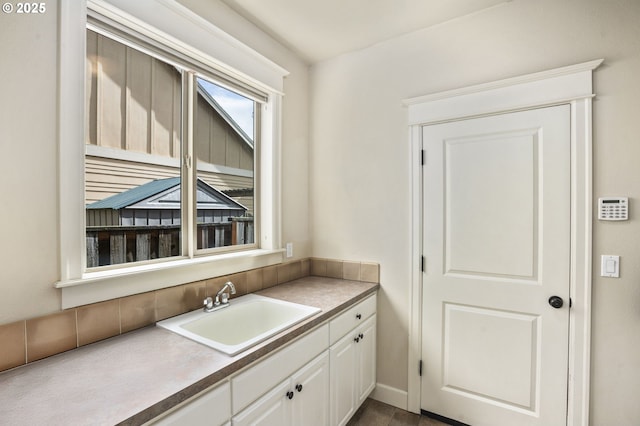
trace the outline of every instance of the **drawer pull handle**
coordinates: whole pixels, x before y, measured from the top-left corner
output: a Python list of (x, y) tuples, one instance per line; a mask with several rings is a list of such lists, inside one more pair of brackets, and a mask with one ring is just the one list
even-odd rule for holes
[(360, 340), (360, 337), (355, 337), (354, 340), (357, 344)]
[(303, 385), (301, 384), (297, 384), (296, 387), (295, 387), (298, 392), (301, 392), (303, 388)]
[(360, 332), (359, 337), (361, 340), (364, 338), (364, 335), (361, 333)]
[(359, 321), (362, 317), (361, 314), (357, 313), (359, 314), (356, 314), (356, 317)]
[(292, 391), (288, 391), (286, 394), (286, 397), (290, 400), (294, 397), (294, 393)]

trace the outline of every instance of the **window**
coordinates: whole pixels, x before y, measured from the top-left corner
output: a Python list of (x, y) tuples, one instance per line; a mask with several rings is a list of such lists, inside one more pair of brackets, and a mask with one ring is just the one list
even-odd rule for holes
[[(194, 147), (195, 147), (198, 189), (197, 196), (197, 249), (203, 249), (242, 245), (252, 245), (255, 241), (254, 210), (254, 183), (256, 106), (254, 101), (218, 85), (201, 77), (197, 77), (197, 102), (195, 118)], [(204, 189), (207, 185), (220, 191), (219, 196), (207, 193)], [(228, 173), (222, 173), (222, 167), (226, 169)]]
[[(279, 263), (284, 259), (280, 238), (280, 116), (283, 78), (288, 72), (176, 2), (145, 0), (145, 4), (116, 0), (88, 2), (65, 2), (60, 10), (59, 115), (60, 279), (55, 286), (62, 289), (62, 308), (67, 308)], [(80, 80), (86, 80), (85, 87), (77, 87)]]
[[(184, 233), (195, 233), (196, 250), (245, 247), (252, 247), (255, 241), (254, 176), (257, 102), (201, 76), (187, 65), (173, 64), (135, 48), (135, 43), (125, 44), (92, 30), (87, 30), (87, 124), (85, 167), (86, 236), (86, 267), (91, 268), (186, 255), (190, 249), (183, 244)], [(191, 221), (184, 218), (193, 208), (182, 209), (183, 203), (195, 204), (196, 216), (195, 229), (189, 229)], [(182, 157), (191, 158), (194, 153), (196, 164), (195, 183), (189, 176), (190, 163), (183, 164)], [(182, 101), (192, 86), (195, 103)], [(195, 197), (183, 199), (182, 195), (195, 191)], [(185, 128), (193, 128), (192, 136), (185, 132)]]
[(86, 268), (148, 260), (181, 255), (181, 210), (182, 97), (182, 70), (165, 62), (96, 32), (87, 29), (87, 107), (85, 171), (86, 235)]

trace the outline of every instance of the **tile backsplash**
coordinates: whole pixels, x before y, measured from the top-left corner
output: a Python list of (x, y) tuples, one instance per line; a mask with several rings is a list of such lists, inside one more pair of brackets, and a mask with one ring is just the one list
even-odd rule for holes
[(379, 283), (379, 265), (375, 263), (343, 261), (330, 259), (310, 258), (214, 278), (70, 309), (40, 317), (0, 325), (0, 372), (9, 369), (82, 346), (150, 325), (161, 320), (200, 308), (206, 296), (213, 296), (228, 279), (234, 283), (237, 291), (235, 297), (254, 292), (310, 275)]
[[(49, 315), (26, 320), (25, 335), (26, 333), (26, 362), (32, 362), (77, 347), (77, 341), (76, 314), (75, 310), (67, 310)], [(10, 344), (5, 344), (5, 347), (10, 346)]]

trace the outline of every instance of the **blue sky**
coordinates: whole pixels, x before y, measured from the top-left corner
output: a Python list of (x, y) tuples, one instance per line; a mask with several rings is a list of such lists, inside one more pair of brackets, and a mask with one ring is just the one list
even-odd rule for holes
[(253, 141), (254, 135), (253, 127), (254, 121), (253, 115), (254, 113), (254, 102), (236, 93), (223, 88), (205, 80), (199, 78), (198, 81), (209, 93), (227, 112)]

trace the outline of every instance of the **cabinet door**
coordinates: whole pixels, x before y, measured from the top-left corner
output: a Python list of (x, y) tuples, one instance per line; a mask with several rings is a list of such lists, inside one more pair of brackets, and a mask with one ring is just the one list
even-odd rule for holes
[(239, 414), (232, 418), (232, 425), (237, 426), (286, 426), (291, 425), (291, 402), (286, 393), (290, 391), (290, 380), (286, 380), (257, 401), (249, 406)]
[(360, 406), (373, 390), (376, 383), (376, 315), (372, 315), (358, 330), (362, 336), (357, 344), (356, 342), (357, 349), (356, 354), (357, 358), (356, 365), (356, 370), (358, 375), (357, 380), (357, 406)]
[(274, 385), (289, 378), (320, 354), (327, 350), (327, 343), (329, 336), (329, 325), (324, 325), (295, 341), (231, 379), (232, 385), (232, 413), (239, 413), (250, 404), (269, 391)]
[(203, 425), (214, 426), (227, 425), (228, 421), (231, 416), (230, 389), (230, 384), (227, 382), (212, 389), (204, 391), (171, 412), (163, 416), (156, 421), (150, 423), (156, 426), (160, 426)]
[(331, 425), (345, 425), (355, 411), (356, 406), (355, 402), (356, 376), (355, 372), (356, 352), (356, 344), (353, 333), (349, 333), (330, 348), (330, 401)]
[(293, 376), (291, 383), (294, 394), (292, 412), (293, 425), (316, 426), (325, 426), (329, 424), (329, 357), (328, 350)]

